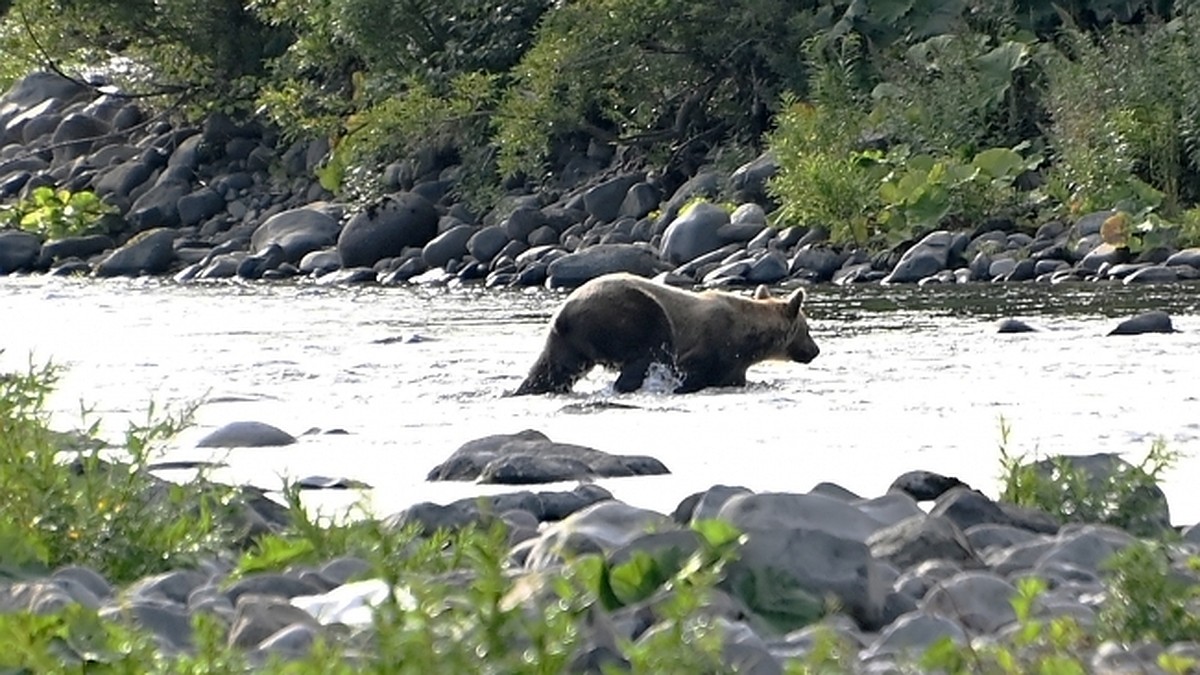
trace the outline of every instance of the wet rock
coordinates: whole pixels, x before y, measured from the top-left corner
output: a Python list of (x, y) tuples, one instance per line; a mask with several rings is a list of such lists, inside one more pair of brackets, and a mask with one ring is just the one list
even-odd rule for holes
[(283, 248), (278, 244), (270, 244), (255, 254), (242, 257), (238, 263), (236, 274), (239, 278), (254, 280), (263, 278), (268, 272), (278, 269), (285, 261), (285, 254)]
[(1058, 528), (1057, 524), (1050, 515), (1037, 512), (1024, 512), (1010, 505), (998, 503), (979, 492), (968, 488), (964, 487), (952, 489), (939, 496), (930, 512), (930, 515), (944, 515), (964, 531), (973, 526), (988, 523), (1021, 527), (1037, 532), (1056, 532)]
[(930, 647), (947, 638), (954, 644), (962, 646), (969, 642), (969, 638), (958, 623), (948, 618), (934, 615), (921, 611), (916, 611), (901, 616), (880, 633), (863, 654), (864, 660), (871, 660), (881, 656), (898, 656), (906, 658), (925, 653)]
[(133, 600), (102, 609), (99, 614), (102, 619), (131, 623), (135, 626), (151, 633), (157, 640), (160, 647), (176, 653), (190, 649), (192, 642), (191, 617), (182, 606), (137, 600)]
[(371, 489), (371, 485), (363, 481), (341, 477), (333, 477), (318, 475), (311, 475), (296, 480), (294, 484), (297, 488), (305, 490), (328, 490)]
[(744, 531), (768, 531), (798, 529), (821, 530), (862, 542), (881, 527), (881, 523), (847, 502), (820, 494), (760, 493), (733, 496), (724, 503), (717, 516)]
[(199, 588), (205, 585), (208, 580), (208, 576), (196, 570), (176, 570), (155, 575), (142, 579), (130, 586), (125, 594), (129, 597), (146, 601), (178, 605), (186, 605), (190, 595)]
[(40, 238), (31, 233), (13, 230), (0, 231), (0, 274), (10, 274), (14, 272), (30, 270), (37, 259), (42, 248), (42, 243)]
[(247, 596), (237, 603), (236, 613), (228, 637), (228, 646), (244, 649), (248, 649), (256, 647), (280, 631), (294, 625), (313, 627), (317, 625), (316, 621), (310, 614), (280, 598), (253, 596)]
[(72, 113), (66, 115), (58, 125), (51, 139), (51, 145), (55, 146), (54, 151), (54, 164), (62, 164), (87, 155), (95, 144), (104, 142), (111, 129), (107, 123), (90, 115), (79, 113)]
[(1175, 270), (1170, 267), (1159, 265), (1150, 265), (1134, 272), (1123, 279), (1123, 284), (1128, 285), (1134, 284), (1157, 283), (1173, 283), (1179, 280), (1179, 276)]
[(719, 206), (706, 202), (698, 202), (668, 225), (663, 235), (661, 251), (662, 258), (669, 263), (678, 265), (719, 248), (729, 242), (722, 236), (720, 229), (730, 224), (729, 214)]
[(101, 277), (152, 275), (161, 274), (167, 271), (175, 256), (173, 245), (176, 235), (176, 231), (166, 228), (158, 228), (139, 233), (123, 246), (112, 252), (95, 267), (95, 275)]
[(652, 458), (614, 455), (584, 446), (554, 442), (539, 432), (530, 429), (515, 434), (490, 436), (470, 441), (459, 448), (444, 462), (430, 471), (427, 480), (475, 480), (511, 484), (522, 484), (602, 477), (642, 475), (657, 475), (667, 473), (666, 467)]
[(779, 162), (772, 152), (766, 152), (753, 160), (741, 166), (730, 175), (729, 185), (736, 198), (751, 202), (765, 202), (768, 196), (766, 188), (767, 182), (779, 172)]
[(547, 269), (547, 285), (551, 288), (573, 288), (581, 285), (591, 279), (613, 272), (625, 272), (644, 277), (651, 277), (670, 268), (659, 260), (652, 249), (642, 244), (599, 244), (561, 257), (550, 263)]
[(823, 614), (827, 598), (834, 598), (857, 623), (869, 630), (878, 628), (883, 612), (886, 593), (878, 565), (871, 557), (869, 548), (861, 541), (817, 529), (801, 528), (771, 528), (745, 527), (746, 540), (735, 560), (730, 562), (721, 587), (740, 599), (752, 610), (771, 618), (776, 628), (785, 631), (807, 625)]
[(157, 228), (173, 228), (180, 224), (178, 208), (178, 201), (192, 190), (186, 181), (175, 179), (164, 173), (160, 180), (136, 199), (126, 215), (126, 219), (136, 232)]
[(1079, 264), (1080, 268), (1088, 271), (1097, 272), (1104, 264), (1113, 265), (1128, 262), (1130, 258), (1129, 249), (1105, 243), (1101, 243), (1085, 255)]
[(811, 271), (813, 275), (810, 280), (818, 283), (831, 280), (842, 264), (841, 256), (829, 247), (822, 244), (811, 244), (798, 249), (790, 263), (789, 274), (795, 275), (805, 270)]
[(1010, 601), (1016, 594), (1016, 587), (990, 572), (972, 571), (959, 574), (938, 584), (926, 596), (922, 604), (924, 610), (932, 615), (955, 621), (972, 634), (990, 634), (1017, 618)]
[(680, 503), (672, 516), (678, 522), (683, 524), (717, 518), (721, 509), (730, 498), (739, 495), (751, 494), (750, 489), (740, 486), (714, 485), (707, 490), (696, 494)]
[(103, 576), (90, 568), (81, 566), (67, 566), (55, 571), (50, 580), (59, 581), (67, 580), (84, 587), (94, 596), (102, 600), (109, 599), (113, 595), (114, 589)]
[(764, 250), (751, 261), (747, 270), (744, 275), (745, 281), (749, 284), (774, 284), (788, 277), (789, 271), (789, 264), (782, 251)]
[(54, 614), (76, 602), (63, 586), (52, 581), (30, 581), (13, 583), (0, 587), (0, 613), (28, 612), (38, 615)]
[(964, 568), (980, 567), (981, 563), (962, 531), (946, 517), (917, 515), (875, 532), (866, 542), (875, 558), (885, 560), (901, 570), (932, 559), (948, 560)]
[(635, 185), (645, 180), (645, 174), (640, 172), (622, 175), (599, 184), (587, 190), (583, 195), (583, 204), (586, 211), (600, 222), (610, 222), (616, 219), (621, 213), (621, 207), (630, 189)]
[(658, 189), (645, 182), (640, 182), (630, 187), (621, 204), (619, 211), (619, 216), (631, 217), (635, 219), (642, 219), (656, 209), (661, 199), (661, 194)]
[(113, 239), (107, 235), (96, 234), (94, 235), (75, 236), (46, 242), (42, 247), (42, 258), (49, 261), (53, 261), (70, 258), (85, 259), (111, 249), (116, 245)]
[(916, 470), (907, 472), (896, 478), (888, 488), (888, 492), (900, 492), (908, 495), (917, 501), (935, 500), (950, 489), (958, 487), (969, 487), (956, 477), (948, 476), (925, 470)]
[(225, 202), (223, 197), (210, 188), (204, 188), (179, 198), (177, 205), (180, 221), (183, 226), (189, 226), (198, 224), (224, 210)]
[(1037, 329), (1031, 326), (1022, 320), (1011, 318), (1007, 318), (1000, 321), (997, 325), (997, 333), (1006, 334), (1037, 332)]
[(330, 249), (313, 251), (305, 255), (299, 262), (299, 269), (301, 273), (319, 276), (338, 270), (341, 266), (341, 260), (336, 250)]
[(240, 421), (229, 423), (210, 433), (197, 442), (197, 447), (265, 447), (289, 445), (296, 442), (295, 437), (271, 425), (255, 421)]
[(340, 214), (338, 208), (316, 203), (305, 207), (283, 211), (272, 216), (255, 229), (251, 237), (250, 248), (253, 253), (260, 252), (272, 244), (277, 244), (283, 249), (285, 262), (297, 263), (308, 253), (335, 245), (340, 229), (338, 218)]
[(587, 507), (572, 514), (558, 523), (547, 528), (533, 545), (526, 561), (526, 569), (533, 570), (549, 569), (561, 563), (563, 556), (587, 553), (609, 553), (629, 544), (644, 534), (651, 531), (663, 532), (674, 527), (667, 516), (649, 510), (633, 507), (618, 501), (604, 501)]
[(401, 255), (407, 247), (423, 247), (437, 235), (438, 214), (430, 202), (417, 194), (409, 192), (392, 194), (352, 216), (338, 237), (337, 249), (345, 267), (368, 267), (385, 258)]
[(1149, 311), (1121, 322), (1107, 335), (1136, 335), (1150, 333), (1171, 333), (1176, 332), (1173, 327), (1171, 317), (1164, 311)]
[(227, 597), (236, 605), (240, 604), (242, 596), (251, 596), (287, 599), (299, 596), (319, 594), (326, 591), (308, 581), (284, 574), (262, 573), (244, 577), (232, 585), (226, 592)]
[(1200, 247), (1194, 247), (1179, 251), (1167, 258), (1164, 264), (1170, 267), (1186, 265), (1200, 270)]
[(883, 278), (883, 283), (915, 283), (946, 268), (949, 262), (951, 247), (956, 237), (948, 231), (941, 230), (930, 233), (905, 252), (890, 274)]

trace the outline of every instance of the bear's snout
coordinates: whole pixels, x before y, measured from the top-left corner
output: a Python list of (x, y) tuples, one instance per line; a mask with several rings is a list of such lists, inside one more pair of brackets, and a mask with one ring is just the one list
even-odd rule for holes
[(793, 344), (790, 353), (791, 358), (795, 361), (806, 364), (811, 362), (819, 355), (820, 350), (814, 341), (810, 339), (801, 344)]

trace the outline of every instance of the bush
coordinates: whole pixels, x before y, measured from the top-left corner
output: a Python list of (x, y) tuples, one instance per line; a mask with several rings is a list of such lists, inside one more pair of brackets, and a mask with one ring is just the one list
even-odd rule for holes
[(1162, 475), (1176, 465), (1182, 456), (1178, 451), (1169, 450), (1162, 439), (1156, 439), (1139, 465), (1129, 465), (1107, 479), (1091, 476), (1074, 466), (1070, 457), (1060, 456), (1034, 463), (1028, 453), (1016, 454), (1009, 450), (1011, 427), (1001, 418), (1000, 456), (1002, 488), (1000, 498), (1008, 502), (1041, 510), (1053, 516), (1063, 523), (1105, 523), (1136, 533), (1161, 535), (1161, 515), (1158, 511), (1163, 496), (1157, 484)]
[(1052, 122), (1047, 134), (1056, 154), (1054, 175), (1065, 203), (1075, 212), (1117, 207), (1135, 214), (1147, 207), (1158, 208), (1168, 217), (1176, 216), (1182, 206), (1200, 201), (1200, 80), (1194, 65), (1200, 57), (1200, 11), (1189, 9), (1168, 23), (1151, 23), (1141, 29), (1117, 28), (1098, 37), (1078, 32), (1067, 33), (1062, 52), (1047, 52), (1044, 68), (1048, 80), (1047, 100)]
[(56, 190), (50, 187), (44, 186), (35, 189), (28, 198), (14, 204), (0, 204), (0, 225), (21, 229), (38, 234), (45, 238), (52, 239), (106, 232), (106, 217), (116, 214), (115, 208), (103, 202), (92, 192), (87, 190), (75, 192), (63, 189)]
[(125, 582), (196, 561), (197, 556), (228, 548), (235, 534), (222, 528), (222, 515), (229, 492), (199, 484), (188, 487), (163, 483), (150, 477), (146, 471), (157, 443), (172, 436), (185, 425), (189, 414), (156, 417), (152, 407), (146, 424), (131, 424), (125, 433), (123, 447), (110, 450), (95, 437), (96, 425), (80, 433), (66, 434), (50, 431), (44, 406), (60, 374), (56, 367), (30, 367), (27, 372), (0, 375), (0, 472), (5, 490), (5, 516), (0, 522), (0, 566), (9, 569), (87, 565), (103, 571), (114, 582)]

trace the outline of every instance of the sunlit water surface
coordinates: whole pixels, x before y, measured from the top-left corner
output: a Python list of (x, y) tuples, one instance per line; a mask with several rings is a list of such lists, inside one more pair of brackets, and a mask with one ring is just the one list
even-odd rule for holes
[[(171, 459), (210, 458), (194, 445), (202, 435), (227, 422), (257, 419), (302, 436), (295, 446), (218, 451), (222, 478), (276, 488), (283, 477), (340, 476), (369, 482), (369, 508), (386, 515), (417, 501), (442, 501), (509, 488), (423, 481), (428, 471), (463, 442), (486, 435), (537, 428), (555, 440), (589, 445), (610, 452), (654, 455), (673, 471), (668, 477), (602, 480), (617, 498), (668, 512), (687, 494), (719, 482), (764, 490), (803, 491), (828, 480), (872, 497), (904, 471), (921, 468), (952, 474), (993, 495), (997, 492), (999, 419), (1012, 424), (1011, 449), (1047, 453), (1119, 452), (1138, 460), (1157, 436), (1190, 455), (1169, 477), (1165, 486), (1177, 524), (1200, 521), (1200, 287), (988, 286), (930, 288), (818, 287), (810, 291), (809, 322), (823, 353), (812, 364), (772, 363), (753, 367), (748, 388), (677, 396), (654, 390), (616, 397), (608, 387), (615, 375), (596, 370), (571, 395), (507, 398), (538, 353), (549, 315), (563, 297), (546, 291), (262, 285), (183, 285), (157, 280), (105, 281), (30, 277), (0, 279), (0, 366), (9, 371), (49, 360), (67, 368), (51, 406), (58, 427), (79, 425), (81, 404), (102, 420), (102, 432), (113, 437), (130, 421), (144, 421), (149, 404), (175, 409), (199, 402), (195, 424), (165, 451)], [(1105, 337), (1119, 319), (1145, 309), (1171, 311), (1179, 334)], [(1045, 329), (1033, 334), (999, 335), (994, 322), (1012, 315)], [(313, 504), (328, 513), (362, 498), (346, 492), (315, 495)], [(300, 435), (311, 428), (349, 433)]]

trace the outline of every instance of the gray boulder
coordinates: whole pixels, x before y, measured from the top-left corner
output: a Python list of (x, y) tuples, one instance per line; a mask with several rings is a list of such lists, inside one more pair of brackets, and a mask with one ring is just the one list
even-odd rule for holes
[(1200, 247), (1194, 247), (1179, 251), (1168, 257), (1165, 263), (1168, 266), (1177, 266), (1186, 265), (1200, 270)]
[(714, 199), (720, 194), (723, 181), (722, 176), (715, 171), (701, 171), (687, 181), (674, 192), (670, 198), (663, 206), (661, 215), (655, 224), (655, 232), (663, 232), (668, 225), (677, 218), (682, 208), (689, 202), (697, 198)]
[(547, 269), (547, 285), (552, 288), (574, 288), (589, 280), (609, 273), (624, 272), (644, 277), (651, 277), (670, 268), (657, 258), (653, 249), (641, 244), (599, 244), (561, 257), (550, 263)]
[(715, 250), (729, 242), (722, 236), (721, 229), (730, 223), (729, 215), (722, 207), (706, 202), (699, 202), (671, 222), (663, 234), (661, 255), (663, 259), (672, 264), (678, 265)]
[(613, 178), (588, 189), (583, 196), (583, 205), (586, 211), (600, 222), (610, 222), (614, 220), (620, 215), (622, 205), (631, 187), (645, 180), (645, 173), (630, 173)]
[(838, 499), (820, 494), (768, 493), (735, 495), (725, 502), (718, 513), (718, 518), (727, 522), (744, 531), (770, 531), (796, 529), (820, 530), (858, 541), (864, 542), (883, 525), (877, 520), (866, 515), (854, 505)]
[(659, 461), (641, 456), (618, 456), (584, 446), (554, 442), (538, 431), (526, 430), (518, 433), (488, 436), (467, 442), (442, 463), (429, 472), (427, 481), (467, 480), (512, 484), (522, 484), (602, 477), (664, 474), (669, 472)]
[(137, 198), (126, 215), (126, 219), (137, 232), (155, 228), (174, 227), (180, 225), (178, 206), (179, 200), (190, 192), (190, 184), (177, 180), (160, 180)]
[(490, 263), (511, 241), (503, 227), (496, 225), (490, 225), (478, 230), (467, 239), (466, 246), (471, 256), (481, 263)]
[(609, 553), (629, 544), (649, 531), (661, 532), (676, 528), (668, 517), (659, 513), (610, 500), (594, 504), (572, 514), (558, 523), (547, 528), (533, 545), (526, 560), (526, 568), (532, 570), (548, 569), (560, 564), (564, 556), (583, 553)]
[(539, 209), (528, 206), (523, 206), (515, 209), (501, 224), (509, 238), (514, 241), (527, 242), (531, 233), (546, 225), (547, 221), (546, 217)]
[(936, 643), (947, 638), (957, 645), (962, 646), (968, 643), (969, 639), (960, 625), (953, 620), (919, 611), (915, 611), (903, 615), (882, 631), (879, 635), (863, 653), (864, 658), (869, 660), (882, 656), (898, 656), (904, 659), (912, 659), (920, 656)]
[(788, 261), (782, 252), (774, 250), (764, 250), (751, 261), (747, 270), (744, 275), (745, 281), (751, 284), (774, 284), (788, 277)]
[(1120, 247), (1106, 243), (1100, 243), (1083, 256), (1079, 264), (1079, 268), (1092, 272), (1097, 272), (1103, 266), (1107, 264), (1109, 266), (1128, 262), (1131, 256), (1128, 248)]
[(964, 568), (978, 567), (982, 565), (962, 531), (951, 521), (944, 517), (922, 515), (913, 516), (874, 533), (866, 542), (875, 558), (885, 560), (899, 569), (905, 569), (931, 559), (949, 560)]
[(467, 243), (479, 228), (475, 226), (464, 224), (454, 226), (437, 236), (423, 247), (422, 254), (423, 261), (431, 268), (439, 268), (444, 267), (452, 260), (460, 259), (468, 254)]
[(661, 199), (661, 194), (658, 189), (647, 183), (641, 182), (630, 187), (623, 200), (619, 210), (618, 217), (630, 217), (636, 219), (644, 218), (657, 207)]
[(430, 202), (416, 193), (407, 192), (390, 195), (352, 216), (338, 237), (337, 248), (345, 267), (368, 267), (385, 258), (398, 256), (408, 247), (424, 247), (437, 235), (438, 213)]
[(99, 196), (113, 195), (122, 199), (127, 199), (135, 190), (149, 179), (155, 170), (153, 165), (140, 159), (132, 159), (102, 171), (95, 181), (95, 193)]
[(1172, 324), (1171, 317), (1164, 311), (1149, 311), (1121, 322), (1107, 335), (1137, 335), (1149, 333), (1171, 333), (1176, 332)]
[(1179, 280), (1179, 275), (1174, 269), (1168, 266), (1160, 265), (1151, 265), (1135, 271), (1127, 276), (1122, 280), (1124, 285), (1155, 283), (1173, 283)]
[(251, 237), (250, 250), (256, 254), (272, 244), (277, 244), (283, 249), (285, 261), (294, 264), (301, 260), (307, 253), (335, 245), (340, 230), (338, 209), (321, 203), (317, 203), (300, 208), (284, 211), (272, 216), (256, 228)]
[(1023, 321), (1013, 318), (1007, 318), (1000, 321), (997, 326), (997, 332), (1001, 334), (1009, 334), (1035, 332), (1038, 330)]
[(141, 599), (103, 608), (99, 613), (101, 619), (130, 623), (154, 635), (160, 647), (172, 652), (181, 652), (190, 648), (192, 644), (191, 617), (183, 606), (148, 602)]
[(51, 139), (51, 143), (54, 147), (54, 164), (66, 163), (88, 154), (94, 145), (105, 140), (105, 136), (112, 130), (105, 122), (89, 115), (78, 113), (72, 113), (65, 116), (58, 125)]
[(41, 258), (47, 261), (54, 261), (69, 258), (85, 259), (111, 249), (116, 245), (113, 239), (107, 235), (97, 234), (93, 235), (74, 236), (49, 241), (42, 245)]
[(180, 198), (177, 203), (177, 210), (179, 214), (180, 223), (185, 226), (195, 225), (221, 212), (225, 207), (225, 199), (212, 189), (205, 187)]
[(883, 613), (886, 589), (878, 564), (872, 559), (869, 549), (863, 542), (818, 529), (800, 528), (767, 529), (745, 528), (745, 542), (729, 566), (721, 587), (784, 632), (808, 625), (825, 613), (827, 599), (832, 597), (861, 626), (869, 630), (878, 628)]
[(41, 239), (32, 233), (16, 230), (0, 231), (0, 274), (8, 274), (19, 271), (25, 271), (31, 269), (34, 263), (38, 258), (42, 248)]
[(972, 634), (991, 634), (1017, 618), (1010, 601), (1017, 595), (1016, 587), (991, 572), (972, 571), (962, 573), (941, 582), (927, 594), (922, 604), (927, 613), (955, 621)]
[(248, 649), (256, 647), (280, 631), (294, 625), (306, 626), (312, 628), (318, 625), (315, 619), (302, 609), (291, 605), (285, 599), (269, 597), (250, 597), (237, 604), (237, 610), (229, 632), (228, 642), (229, 646), (242, 649)]
[(892, 271), (883, 279), (883, 283), (914, 283), (943, 270), (947, 267), (951, 251), (957, 237), (949, 231), (938, 230), (927, 235), (903, 254)]
[(842, 258), (838, 253), (827, 246), (822, 244), (809, 244), (797, 250), (790, 263), (789, 274), (794, 275), (802, 273), (806, 271), (811, 272), (811, 280), (815, 282), (823, 282), (831, 280), (834, 273), (842, 266)]
[(93, 91), (91, 88), (52, 72), (34, 72), (24, 77), (10, 88), (0, 99), (0, 124), (6, 123), (7, 119), (19, 112), (51, 99), (57, 99), (63, 101), (73, 101), (92, 95)]
[(741, 166), (732, 173), (729, 179), (729, 185), (737, 198), (748, 201), (760, 202), (765, 201), (768, 196), (766, 187), (769, 180), (779, 172), (779, 162), (772, 152), (766, 152), (755, 159)]
[(206, 435), (197, 443), (197, 447), (266, 447), (290, 445), (296, 442), (295, 437), (271, 425), (254, 421), (240, 421), (229, 423)]
[(153, 275), (165, 273), (176, 258), (173, 245), (177, 232), (166, 228), (155, 228), (138, 234), (106, 257), (96, 266), (94, 274), (99, 277)]

